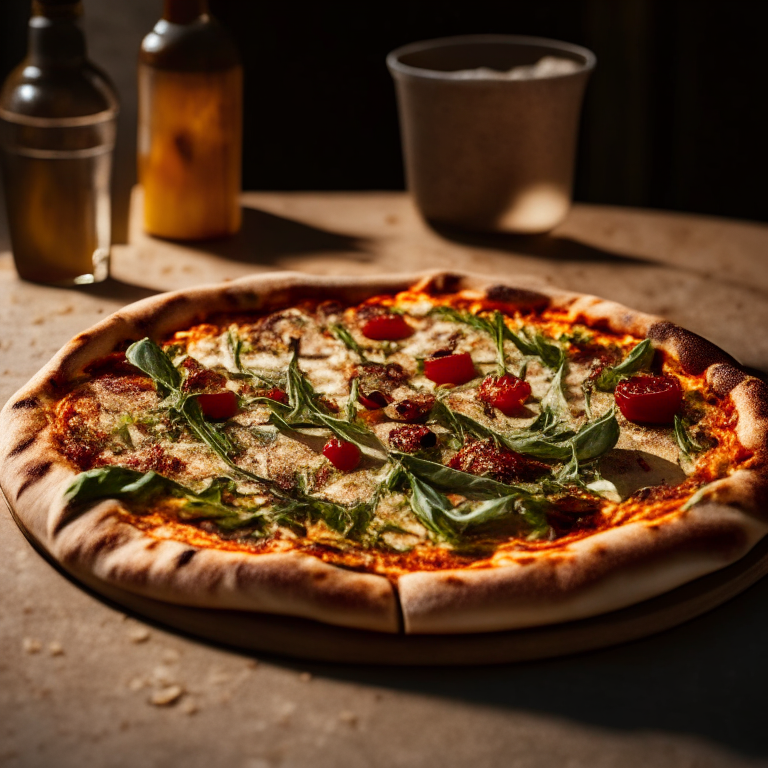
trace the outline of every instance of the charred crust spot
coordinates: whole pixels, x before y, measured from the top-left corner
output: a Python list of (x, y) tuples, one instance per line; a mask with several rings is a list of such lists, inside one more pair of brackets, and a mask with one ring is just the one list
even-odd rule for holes
[(17, 410), (30, 409), (38, 407), (40, 404), (37, 398), (33, 397), (28, 397), (17, 401), (13, 404), (12, 409)]
[(454, 293), (458, 291), (462, 284), (464, 278), (460, 275), (449, 273), (443, 273), (434, 276), (425, 284), (421, 288), (424, 292), (434, 296), (449, 293)]
[(20, 487), (16, 495), (16, 500), (18, 500), (26, 490), (45, 476), (50, 470), (52, 466), (52, 462), (49, 461), (45, 462), (41, 462), (26, 469), (27, 478), (23, 484)]
[(326, 570), (317, 571), (313, 572), (312, 577), (313, 581), (318, 582), (322, 582), (327, 580), (329, 574)]
[(158, 547), (160, 542), (158, 540), (154, 539), (147, 543), (146, 548), (148, 551), (152, 551)]
[(550, 301), (548, 297), (537, 292), (503, 285), (494, 285), (486, 289), (486, 297), (491, 302), (504, 304), (521, 311), (539, 311), (549, 306)]
[(448, 574), (450, 575), (445, 576), (444, 581), (445, 584), (451, 586), (455, 586), (459, 587), (464, 585), (464, 581), (456, 575)]
[(177, 567), (180, 568), (186, 566), (199, 551), (195, 549), (187, 549), (180, 554), (177, 559)]
[(720, 348), (705, 339), (670, 322), (659, 322), (650, 327), (647, 337), (658, 344), (671, 344), (675, 354), (684, 372), (690, 375), (700, 375), (711, 365), (719, 363), (726, 363), (736, 367), (738, 363)]
[(27, 450), (30, 446), (34, 444), (37, 438), (36, 434), (19, 443), (9, 452), (8, 456), (11, 457), (17, 456)]
[(108, 552), (117, 548), (122, 543), (123, 538), (120, 532), (116, 531), (108, 531), (98, 538), (94, 540), (92, 546), (93, 554), (98, 554), (102, 552)]
[(135, 324), (141, 331), (152, 331), (156, 330), (159, 320), (164, 316), (172, 312), (178, 307), (182, 307), (190, 303), (190, 298), (183, 294), (164, 299), (163, 303), (159, 310), (148, 314), (144, 316), (136, 318)]

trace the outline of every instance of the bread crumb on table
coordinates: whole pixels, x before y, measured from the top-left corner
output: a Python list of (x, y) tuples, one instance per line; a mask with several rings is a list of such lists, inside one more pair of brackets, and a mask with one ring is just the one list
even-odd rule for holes
[(22, 646), (25, 653), (32, 654), (36, 654), (40, 652), (42, 648), (42, 643), (38, 640), (34, 638), (27, 637), (22, 640)]
[(184, 690), (182, 686), (178, 685), (172, 685), (160, 689), (150, 696), (150, 703), (156, 706), (169, 706), (174, 704), (184, 695)]
[(132, 629), (129, 633), (129, 637), (132, 642), (137, 644), (145, 642), (149, 640), (150, 636), (149, 630), (145, 627), (139, 627)]
[(53, 641), (49, 643), (48, 649), (51, 656), (62, 656), (65, 652), (63, 647), (61, 643), (57, 641)]
[(358, 722), (358, 718), (356, 714), (350, 711), (346, 710), (339, 713), (339, 720), (351, 726), (355, 726)]

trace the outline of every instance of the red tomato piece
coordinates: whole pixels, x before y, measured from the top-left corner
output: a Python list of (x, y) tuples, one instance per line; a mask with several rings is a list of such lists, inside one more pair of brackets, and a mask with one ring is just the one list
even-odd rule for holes
[(377, 410), (385, 407), (392, 401), (391, 397), (380, 391), (375, 390), (367, 394), (358, 391), (358, 400), (367, 410)]
[(322, 451), (325, 457), (339, 470), (343, 472), (348, 472), (354, 470), (359, 464), (361, 457), (361, 451), (356, 445), (350, 442), (340, 440), (334, 437), (329, 440), (324, 446)]
[(445, 384), (459, 385), (468, 382), (476, 376), (475, 366), (469, 353), (461, 353), (455, 354), (439, 352), (424, 361), (424, 375), (438, 385)]
[(265, 392), (263, 396), (267, 398), (284, 404), (288, 404), (288, 397), (286, 393), (278, 388), (273, 388)]
[(392, 341), (401, 340), (408, 337), (413, 334), (413, 329), (400, 314), (385, 314), (376, 316), (368, 320), (362, 328), (363, 335), (370, 339), (378, 341)]
[(478, 399), (500, 410), (507, 416), (513, 415), (531, 394), (531, 387), (527, 382), (511, 374), (505, 374), (501, 376), (489, 376), (484, 379), (478, 390)]
[(196, 399), (205, 417), (209, 419), (217, 420), (228, 419), (234, 416), (238, 411), (238, 400), (236, 394), (230, 390), (225, 390), (220, 392), (203, 394), (198, 395)]
[(683, 397), (682, 389), (677, 379), (666, 375), (655, 376), (648, 375), (632, 377), (619, 382), (615, 390), (615, 401), (624, 417), (631, 421), (652, 424), (671, 424), (681, 405)]

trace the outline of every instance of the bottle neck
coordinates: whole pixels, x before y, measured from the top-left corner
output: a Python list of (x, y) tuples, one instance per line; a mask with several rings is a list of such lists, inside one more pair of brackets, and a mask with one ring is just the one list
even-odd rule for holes
[(163, 19), (171, 23), (182, 24), (188, 24), (208, 14), (208, 0), (164, 0)]
[(51, 0), (33, 0), (33, 14), (29, 22), (29, 42), (28, 57), (31, 64), (46, 65), (75, 66), (83, 63), (86, 57), (86, 41), (81, 25), (83, 9), (81, 0), (74, 2), (51, 2)]

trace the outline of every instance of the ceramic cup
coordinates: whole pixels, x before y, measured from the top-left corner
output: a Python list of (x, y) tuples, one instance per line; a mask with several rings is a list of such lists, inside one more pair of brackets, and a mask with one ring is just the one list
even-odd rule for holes
[[(467, 230), (532, 234), (550, 231), (567, 215), (571, 200), (579, 119), (585, 86), (596, 61), (594, 54), (581, 46), (541, 38), (500, 35), (474, 35), (439, 39), (407, 45), (388, 54), (387, 64), (396, 86), (407, 184), (422, 215), (431, 223)], [(534, 65), (546, 56), (569, 60), (565, 72), (513, 80), (502, 74), (518, 66)]]

